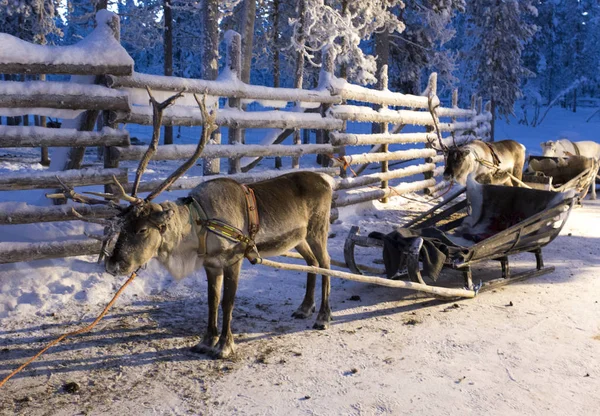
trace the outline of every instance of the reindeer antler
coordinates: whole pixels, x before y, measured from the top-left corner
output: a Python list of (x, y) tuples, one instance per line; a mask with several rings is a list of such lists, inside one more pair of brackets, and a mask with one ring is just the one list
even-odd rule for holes
[(149, 87), (146, 87), (153, 110), (153, 133), (151, 142), (142, 159), (136, 171), (136, 177), (132, 189), (131, 196), (136, 197), (142, 174), (144, 173), (151, 158), (156, 153), (158, 144), (160, 137), (160, 130), (162, 125), (163, 113), (164, 109), (165, 109), (172, 104), (179, 98), (183, 96), (183, 91), (180, 92), (159, 103), (153, 96)]
[(83, 192), (86, 194), (97, 196), (104, 198), (111, 201), (116, 201), (123, 200), (132, 204), (139, 204), (143, 202), (143, 199), (128, 195), (125, 191), (123, 187), (114, 174), (112, 177), (113, 183), (117, 189), (118, 193), (110, 193), (88, 192)]
[(118, 209), (119, 205), (115, 203), (113, 199), (108, 200), (104, 199), (100, 199), (92, 198), (86, 196), (78, 193), (72, 188), (66, 184), (57, 176), (55, 176), (57, 180), (60, 184), (63, 189), (63, 192), (55, 193), (51, 193), (45, 194), (46, 197), (52, 199), (72, 199), (73, 201), (82, 203), (90, 205), (110, 205)]
[(194, 153), (188, 160), (175, 171), (162, 183), (146, 197), (145, 201), (150, 201), (170, 186), (190, 168), (194, 165), (196, 161), (200, 156), (204, 149), (211, 135), (219, 127), (216, 123), (216, 111), (208, 111), (206, 107), (206, 94), (204, 94), (201, 102), (195, 93), (194, 97), (201, 111), (203, 123), (201, 137)]
[(430, 92), (428, 95), (428, 103), (429, 111), (432, 117), (440, 148), (444, 153), (448, 153), (448, 147), (444, 144), (442, 139), (441, 134), (438, 123), (438, 118), (435, 112), (436, 106), (433, 105), (434, 92)]

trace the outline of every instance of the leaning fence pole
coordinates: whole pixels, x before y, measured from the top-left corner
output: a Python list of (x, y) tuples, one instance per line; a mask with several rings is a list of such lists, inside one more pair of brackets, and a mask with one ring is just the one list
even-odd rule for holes
[(426, 284), (368, 276), (311, 266), (307, 266), (278, 262), (260, 258), (255, 263), (282, 270), (288, 270), (318, 274), (326, 275), (347, 280), (378, 285), (382, 286), (419, 291), (445, 297), (456, 297), (473, 298), (477, 295), (475, 290), (449, 288), (430, 286)]

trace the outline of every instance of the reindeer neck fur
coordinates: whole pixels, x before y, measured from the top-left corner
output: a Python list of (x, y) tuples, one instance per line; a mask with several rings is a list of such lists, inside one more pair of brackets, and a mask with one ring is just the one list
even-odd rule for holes
[(202, 266), (202, 259), (198, 257), (197, 253), (198, 247), (198, 237), (190, 221), (190, 211), (188, 206), (178, 203), (168, 201), (160, 204), (164, 209), (170, 209), (174, 210), (175, 214), (169, 222), (163, 237), (162, 243), (159, 248), (157, 258), (160, 263), (168, 270), (173, 277), (180, 279), (188, 276)]
[(470, 172), (471, 173), (477, 171), (480, 165), (477, 159), (481, 157), (481, 151), (475, 146), (471, 143), (465, 145), (464, 149), (469, 151), (468, 152), (463, 163), (467, 164), (467, 170), (468, 174), (464, 177), (466, 184), (466, 178)]

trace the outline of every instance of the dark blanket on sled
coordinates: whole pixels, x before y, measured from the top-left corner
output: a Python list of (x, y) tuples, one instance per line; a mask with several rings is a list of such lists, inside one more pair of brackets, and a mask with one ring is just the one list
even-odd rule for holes
[(407, 265), (407, 253), (415, 239), (421, 237), (424, 241), (419, 254), (419, 259), (423, 264), (423, 274), (428, 277), (436, 281), (443, 267), (446, 258), (462, 251), (463, 248), (453, 243), (443, 232), (436, 228), (413, 229), (403, 228), (397, 228), (392, 232), (386, 234), (375, 232), (369, 234), (369, 237), (382, 240), (384, 244), (383, 257), (386, 273), (388, 278), (392, 277), (400, 271), (405, 269)]

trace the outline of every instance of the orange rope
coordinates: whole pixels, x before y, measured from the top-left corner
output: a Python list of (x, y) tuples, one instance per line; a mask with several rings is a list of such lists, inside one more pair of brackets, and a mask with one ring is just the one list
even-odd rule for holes
[(135, 271), (121, 287), (116, 293), (100, 315), (89, 325), (81, 329), (64, 334), (51, 342), (34, 356), (3, 379), (0, 383), (0, 388), (11, 378), (18, 373), (35, 360), (50, 348), (69, 336), (77, 335), (89, 331), (102, 319), (126, 287), (128, 285), (134, 280), (137, 275), (137, 271)]
[(352, 173), (354, 177), (357, 177), (358, 175), (352, 168), (351, 166), (344, 157), (337, 157), (331, 154), (328, 154), (327, 156), (338, 161), (339, 162), (343, 165), (342, 168), (344, 170), (349, 169)]

